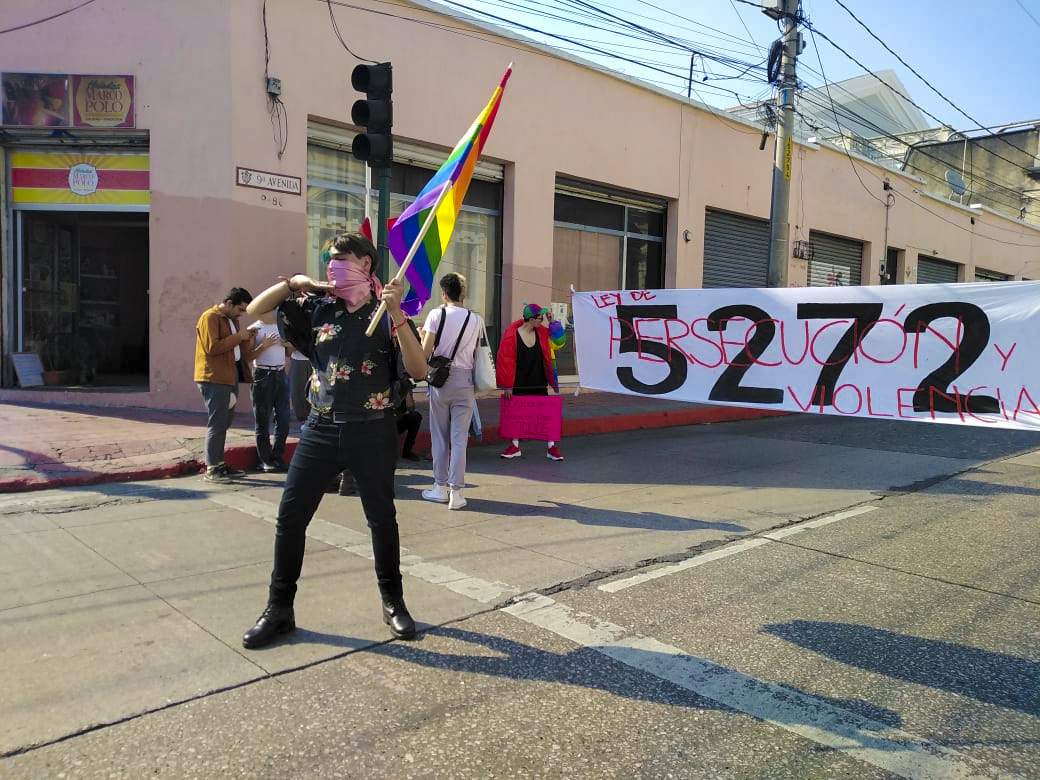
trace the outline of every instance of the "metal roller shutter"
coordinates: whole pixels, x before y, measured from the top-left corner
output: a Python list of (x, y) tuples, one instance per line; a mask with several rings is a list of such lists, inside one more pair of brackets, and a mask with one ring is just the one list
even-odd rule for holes
[(707, 209), (705, 219), (704, 266), (702, 287), (711, 288), (766, 287), (768, 282), (769, 242), (769, 225), (768, 221), (731, 213)]
[(941, 259), (927, 257), (918, 255), (917, 283), (923, 284), (930, 283), (958, 283), (958, 265)]
[(862, 281), (862, 265), (863, 243), (847, 238), (810, 231), (811, 258), (808, 262), (807, 287), (826, 286), (851, 286), (860, 285)]
[(980, 268), (976, 268), (975, 273), (975, 281), (978, 282), (1003, 281), (1008, 281), (1010, 277), (1006, 274), (985, 269)]

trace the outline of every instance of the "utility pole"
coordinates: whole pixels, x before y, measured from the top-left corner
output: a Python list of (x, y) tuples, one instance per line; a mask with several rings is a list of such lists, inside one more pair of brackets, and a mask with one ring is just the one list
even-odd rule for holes
[(788, 279), (789, 237), (789, 215), (790, 183), (793, 158), (794, 106), (794, 95), (796, 83), (796, 61), (800, 45), (800, 37), (797, 31), (797, 15), (799, 0), (762, 0), (762, 10), (771, 18), (784, 20), (784, 27), (780, 82), (778, 86), (777, 104), (778, 116), (774, 160), (770, 217), (770, 251), (767, 282), (769, 287), (786, 287)]

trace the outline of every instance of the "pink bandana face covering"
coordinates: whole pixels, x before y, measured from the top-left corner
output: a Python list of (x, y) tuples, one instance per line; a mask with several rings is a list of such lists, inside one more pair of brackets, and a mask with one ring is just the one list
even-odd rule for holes
[(327, 266), (327, 279), (334, 287), (332, 294), (344, 300), (349, 306), (356, 306), (362, 303), (372, 291), (379, 297), (382, 291), (382, 286), (377, 277), (368, 275), (355, 263), (349, 260), (331, 259)]

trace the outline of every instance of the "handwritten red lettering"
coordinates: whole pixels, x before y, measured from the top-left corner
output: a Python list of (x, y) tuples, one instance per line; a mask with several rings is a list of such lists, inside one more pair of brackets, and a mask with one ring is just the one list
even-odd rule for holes
[[(863, 396), (861, 391), (854, 385), (846, 383), (838, 386), (834, 392), (832, 406), (837, 413), (845, 415), (858, 415), (863, 406)], [(854, 409), (845, 410), (840, 407), (838, 401), (839, 394), (846, 389), (850, 389), (855, 393), (856, 405)]]
[[(1014, 412), (1011, 419), (1017, 420), (1020, 413), (1030, 414), (1040, 416), (1040, 410), (1027, 389), (1024, 386), (1020, 391)], [(1030, 408), (1026, 408), (1025, 403), (1028, 400)]]
[(995, 343), (993, 344), (994, 348), (1000, 355), (1002, 359), (1002, 363), (1000, 369), (1001, 373), (1005, 371), (1007, 364), (1011, 357), (1018, 343), (1014, 342), (1006, 354), (1002, 351), (1000, 346)]
[(868, 415), (876, 417), (893, 417), (893, 414), (887, 414), (878, 412), (874, 410), (872, 400), (872, 389), (869, 385), (866, 389), (866, 395), (867, 411)]
[(654, 336), (643, 332), (643, 328), (649, 324), (653, 324), (660, 323), (662, 320), (658, 318), (638, 318), (633, 323), (635, 334), (637, 341), (637, 356), (639, 360), (655, 363), (665, 363), (668, 361), (654, 354), (647, 354), (643, 352), (642, 341), (652, 341), (660, 343), (665, 342), (664, 338)]

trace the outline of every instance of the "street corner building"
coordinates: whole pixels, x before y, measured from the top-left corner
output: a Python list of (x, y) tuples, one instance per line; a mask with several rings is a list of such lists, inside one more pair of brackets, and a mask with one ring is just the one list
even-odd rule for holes
[[(392, 65), (392, 160), (389, 170), (390, 214), (399, 215), (418, 197), (512, 62), (509, 85), (461, 206), (438, 272), (458, 271), (468, 279), (467, 303), (484, 318), (493, 345), (527, 300), (544, 302), (571, 327), (570, 291), (767, 286), (772, 168), (769, 151), (760, 150), (761, 122), (741, 110), (722, 111), (526, 39), (431, 1), (401, 0), (389, 15), (383, 2), (105, 0), (5, 34), (0, 60), (3, 103), (0, 121), (0, 398), (190, 410), (199, 403), (191, 372), (196, 317), (233, 287), (262, 291), (281, 274), (301, 271), (322, 279), (320, 248), (330, 237), (377, 213), (377, 178), (351, 151), (360, 127), (352, 122), (351, 71), (358, 62), (340, 40), (364, 59)], [(969, 154), (982, 169), (988, 141), (934, 132), (913, 108), (887, 94), (880, 78), (849, 81), (843, 93), (885, 118), (879, 138), (906, 138), (896, 166), (890, 148), (864, 140), (871, 131), (822, 140), (795, 129), (786, 282), (795, 287), (1030, 279), (1040, 241), (1040, 212), (1031, 200), (1009, 205), (980, 193), (967, 202), (959, 172)], [(1035, 190), (1038, 131), (1034, 125), (1003, 134), (1033, 154), (1007, 161), (1000, 179)], [(13, 3), (0, 8), (0, 28), (18, 27), (25, 18), (63, 9), (52, 3)], [(561, 379), (576, 372), (573, 333), (557, 357)]]

